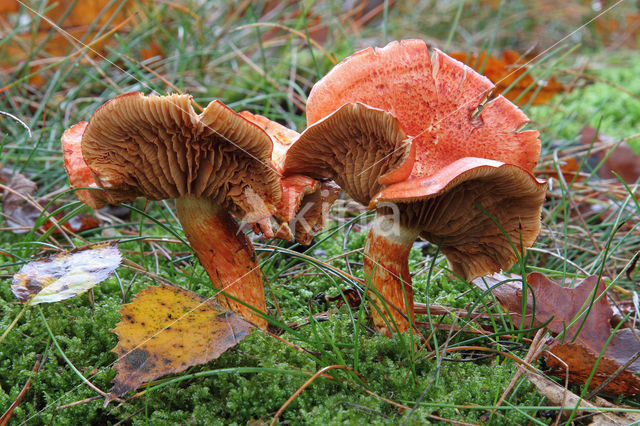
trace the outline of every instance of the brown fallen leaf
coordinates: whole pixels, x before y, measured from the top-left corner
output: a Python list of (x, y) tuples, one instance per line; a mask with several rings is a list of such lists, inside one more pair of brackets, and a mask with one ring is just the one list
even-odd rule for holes
[[(563, 287), (550, 280), (542, 274), (534, 272), (527, 276), (527, 281), (534, 293), (528, 292), (525, 328), (531, 325), (533, 305), (535, 294), (535, 315), (533, 315), (533, 326), (538, 327), (548, 322), (547, 328), (554, 333), (561, 333), (566, 330), (565, 341), (572, 341), (582, 322), (582, 318), (567, 329), (571, 322), (588, 304), (597, 281), (597, 276), (588, 277), (572, 288)], [(595, 351), (600, 351), (611, 332), (610, 322), (613, 312), (604, 296), (591, 307), (577, 340), (582, 344)], [(512, 315), (514, 325), (519, 326), (522, 307), (522, 290), (520, 281), (509, 281), (496, 287), (492, 292)], [(495, 274), (487, 277), (474, 280), (473, 284), (482, 290), (486, 290), (485, 282), (491, 287), (507, 279), (504, 275)], [(601, 280), (596, 291), (596, 297), (600, 295), (606, 286)]]
[(546, 81), (537, 81), (529, 74), (523, 76), (527, 69), (524, 65), (531, 59), (526, 56), (522, 56), (515, 51), (505, 50), (502, 59), (489, 55), (487, 58), (487, 51), (482, 51), (479, 56), (461, 52), (448, 53), (449, 55), (478, 71), (484, 66), (482, 73), (496, 85), (495, 93), (500, 94), (515, 82), (515, 85), (503, 96), (521, 105), (527, 104), (535, 94), (532, 105), (538, 105), (547, 103), (553, 95), (565, 91), (565, 86), (558, 82), (552, 77)]
[[(637, 337), (640, 337), (640, 330), (634, 330), (629, 328), (625, 328), (617, 331), (611, 340), (605, 351), (604, 356), (614, 361), (619, 365), (624, 365), (634, 356), (640, 351), (640, 342)], [(636, 360), (626, 368), (628, 370), (636, 373), (640, 373), (640, 360)]]
[(36, 183), (30, 180), (20, 173), (16, 173), (11, 176), (9, 171), (2, 170), (3, 174), (10, 176), (9, 180), (6, 186), (12, 190), (5, 190), (2, 197), (2, 208), (7, 226), (11, 228), (17, 228), (11, 232), (18, 233), (23, 233), (28, 232), (28, 228), (32, 227), (40, 215), (40, 210), (31, 204), (27, 202), (19, 195), (28, 196), (35, 192), (37, 188)]
[(63, 252), (26, 264), (14, 275), (11, 288), (12, 292), (20, 302), (33, 305), (41, 303), (49, 303), (67, 299), (87, 291), (106, 279), (117, 269), (121, 262), (122, 258), (116, 243), (101, 243), (79, 250)]
[[(564, 288), (538, 272), (527, 275), (527, 281), (531, 287), (535, 296), (535, 315), (533, 319), (533, 325), (538, 327), (548, 322), (547, 328), (558, 335), (567, 329), (563, 341), (573, 343), (557, 343), (549, 350), (564, 362), (559, 361), (551, 355), (546, 355), (551, 374), (565, 378), (568, 366), (569, 372), (569, 379), (572, 383), (585, 384), (599, 354), (612, 333), (611, 324), (614, 312), (604, 297), (593, 304), (577, 337), (572, 341), (582, 321), (578, 320), (572, 327), (567, 326), (584, 308), (590, 300), (597, 281), (597, 276), (588, 277), (573, 288)], [(635, 334), (640, 337), (640, 330), (622, 329), (615, 333), (607, 346), (590, 387), (595, 388), (640, 352), (640, 342)], [(511, 314), (514, 325), (519, 327), (523, 293), (520, 281), (510, 281), (505, 275), (496, 274), (473, 281), (474, 285), (483, 290), (493, 286), (492, 292)], [(603, 388), (603, 392), (613, 393), (636, 394), (640, 388), (640, 378), (636, 377), (632, 372), (640, 372), (640, 360), (636, 359), (609, 384)], [(533, 308), (532, 292), (528, 293), (525, 327), (529, 327)], [(596, 297), (604, 291), (605, 285), (601, 280), (596, 289)]]
[[(601, 42), (605, 45), (616, 47), (626, 47), (632, 49), (637, 48), (637, 39), (640, 32), (640, 14), (634, 13), (628, 13), (623, 15), (624, 19), (620, 16), (616, 17), (609, 14), (603, 15), (602, 19), (595, 20), (595, 30)], [(600, 0), (600, 3), (605, 10), (613, 4), (612, 1)]]
[[(600, 296), (607, 287), (603, 281), (598, 282), (598, 276), (587, 277), (573, 288), (562, 287), (542, 274), (535, 272), (527, 275), (527, 281), (531, 287), (536, 298), (536, 316), (543, 317), (536, 320), (540, 323), (541, 319), (545, 321), (553, 317), (547, 328), (553, 332), (560, 333), (566, 329), (570, 323), (579, 313), (584, 311), (592, 298)], [(610, 320), (613, 316), (613, 312), (605, 296), (601, 296), (591, 307), (577, 338), (580, 343), (595, 351), (599, 351), (611, 333)], [(573, 340), (583, 320), (581, 319), (566, 330), (565, 341)], [(594, 297), (593, 292), (597, 285)]]
[[(102, 34), (99, 29), (108, 23), (113, 29), (139, 10), (136, 2), (129, 0), (114, 3), (108, 0), (90, 0), (74, 1), (70, 0), (37, 2), (20, 2), (16, 0), (0, 0), (0, 11), (7, 14), (16, 13), (20, 10), (20, 3), (24, 4), (23, 8), (38, 24), (26, 32), (13, 35), (10, 42), (4, 46), (4, 50), (0, 64), (0, 81), (9, 75), (25, 61), (29, 61), (28, 74), (36, 73), (41, 67), (38, 62), (45, 64), (53, 57), (63, 57), (81, 48), (85, 44), (92, 44), (85, 54), (93, 57), (106, 54), (106, 46), (110, 40), (106, 39), (91, 43)], [(29, 77), (29, 84), (40, 86), (47, 82), (46, 76), (38, 74)], [(42, 46), (35, 52), (33, 48), (37, 46)], [(89, 32), (91, 25), (97, 26)]]
[[(559, 165), (559, 168), (562, 175), (567, 182), (573, 181), (575, 178), (575, 181), (579, 182), (583, 180), (584, 176), (579, 174), (580, 163), (574, 156), (562, 161)], [(560, 174), (554, 166), (550, 167), (547, 167), (543, 169), (535, 169), (535, 176), (544, 175), (547, 179), (552, 178), (559, 179), (559, 174)]]
[[(552, 346), (545, 355), (546, 362), (549, 374), (563, 378), (569, 373), (569, 380), (573, 383), (582, 385), (586, 383), (597, 360), (597, 355), (578, 343), (566, 343)], [(625, 369), (617, 377), (603, 388), (602, 392), (613, 395), (631, 395), (640, 394), (640, 377)], [(597, 368), (589, 384), (590, 389), (595, 388), (612, 375), (621, 365), (606, 357), (606, 353), (598, 363)]]
[(326, 302), (337, 302), (335, 307), (339, 308), (345, 304), (345, 299), (351, 309), (358, 309), (362, 303), (362, 299), (359, 291), (356, 288), (352, 287), (341, 291), (341, 294), (331, 297), (326, 297)]
[[(94, 23), (99, 26), (103, 26), (111, 21), (111, 25), (116, 25), (136, 10), (135, 2), (130, 0), (113, 3), (108, 0), (84, 0), (80, 1), (66, 0), (60, 0), (56, 1), (47, 1), (46, 12), (44, 16), (56, 24), (62, 27), (71, 27), (88, 26)], [(41, 19), (39, 30), (49, 29), (54, 27), (50, 24), (45, 19)], [(40, 8), (30, 5), (29, 12), (34, 17), (39, 14)]]
[(5, 13), (11, 13), (18, 12), (19, 10), (20, 5), (18, 1), (16, 0), (0, 0), (0, 12)]
[(180, 372), (191, 366), (202, 364), (217, 358), (228, 349), (234, 346), (249, 335), (251, 325), (233, 312), (226, 311), (211, 299), (206, 299), (190, 291), (165, 285), (149, 287), (138, 294), (131, 303), (123, 306), (121, 310), (121, 320), (113, 331), (118, 337), (119, 343), (113, 350), (119, 358), (115, 365), (117, 372), (111, 392), (117, 396), (121, 396), (145, 383), (167, 374)]

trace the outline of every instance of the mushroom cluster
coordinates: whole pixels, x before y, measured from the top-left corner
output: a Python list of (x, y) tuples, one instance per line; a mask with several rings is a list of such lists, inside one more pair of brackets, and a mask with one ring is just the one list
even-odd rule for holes
[[(421, 39), (393, 42), (381, 49), (367, 49), (354, 54), (337, 65), (311, 89), (306, 110), (308, 127), (286, 155), (284, 174), (305, 173), (315, 178), (333, 179), (355, 200), (376, 209), (377, 214), (364, 246), (364, 270), (370, 281), (370, 296), (375, 301), (372, 312), (375, 327), (384, 334), (407, 329), (413, 320), (413, 296), (408, 263), (409, 250), (419, 236), (437, 245), (446, 256), (454, 273), (467, 280), (512, 267), (524, 249), (532, 245), (540, 231), (540, 216), (547, 185), (531, 174), (539, 156), (540, 144), (537, 131), (519, 131), (529, 120), (516, 106), (501, 96), (491, 98), (492, 82), (435, 48), (432, 54)], [(378, 128), (371, 122), (360, 125), (375, 115), (384, 117)]]
[(449, 261), (452, 272), (467, 280), (513, 266), (525, 248), (533, 244), (540, 230), (540, 213), (547, 186), (531, 174), (540, 153), (538, 131), (520, 130), (529, 119), (503, 96), (490, 97), (494, 85), (486, 78), (436, 49), (431, 54), (422, 40), (404, 40), (385, 47), (360, 51), (341, 62), (313, 86), (307, 102), (307, 128), (301, 135), (265, 117), (246, 112), (237, 113), (215, 100), (199, 115), (193, 111), (189, 95), (150, 96), (134, 93), (120, 96), (100, 107), (87, 123), (80, 123), (63, 133), (65, 165), (78, 198), (92, 208), (142, 197), (152, 200), (175, 199), (178, 217), (195, 253), (221, 294), (220, 301), (258, 326), (266, 327), (266, 308), (262, 278), (253, 247), (236, 222), (236, 217), (266, 236), (295, 240), (309, 245), (341, 188), (357, 202), (376, 209), (376, 216), (364, 247), (364, 267), (373, 304), (372, 315), (377, 330), (388, 335), (406, 330), (413, 321), (413, 295), (408, 263), (409, 251), (418, 236), (438, 245)]
[[(111, 100), (96, 110), (88, 123), (82, 122), (67, 130), (62, 137), (65, 165), (72, 187), (77, 188), (76, 196), (91, 208), (101, 208), (107, 203), (129, 202), (140, 196), (152, 200), (176, 199), (177, 216), (192, 249), (207, 272), (214, 286), (221, 290), (218, 301), (261, 328), (266, 328), (266, 306), (261, 272), (253, 246), (245, 234), (239, 228), (236, 217), (268, 237), (291, 238), (291, 231), (287, 222), (293, 219), (297, 210), (311, 199), (336, 196), (337, 192), (333, 187), (323, 190), (328, 184), (304, 176), (282, 180), (276, 168), (287, 145), (279, 144), (274, 122), (236, 113), (218, 101), (211, 102), (199, 116), (193, 111), (190, 97), (185, 95), (145, 96), (139, 93), (129, 93)], [(311, 232), (321, 225), (323, 211), (315, 209), (307, 219), (315, 225), (313, 229), (302, 227), (295, 235), (306, 242)], [(276, 229), (271, 226), (279, 216), (288, 221), (280, 220)]]

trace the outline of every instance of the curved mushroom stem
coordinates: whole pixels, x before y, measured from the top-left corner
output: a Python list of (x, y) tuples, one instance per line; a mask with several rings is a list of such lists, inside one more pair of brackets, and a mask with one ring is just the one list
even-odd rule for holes
[[(208, 274), (214, 286), (260, 311), (266, 314), (266, 305), (262, 277), (253, 246), (244, 233), (240, 231), (237, 222), (224, 208), (209, 200), (195, 197), (181, 197), (176, 200), (177, 214), (189, 243)], [(221, 305), (232, 310), (262, 329), (266, 329), (267, 321), (256, 314), (254, 310), (219, 293), (217, 300)]]
[(390, 328), (402, 333), (410, 326), (407, 317), (407, 304), (411, 321), (414, 321), (413, 295), (408, 263), (408, 258), (412, 245), (419, 234), (418, 230), (410, 229), (403, 226), (391, 216), (378, 213), (366, 240), (364, 248), (364, 272), (371, 282), (370, 286), (374, 287), (382, 298), (382, 300), (370, 289), (369, 294), (376, 306), (371, 308), (374, 325), (377, 331), (390, 337), (391, 333)]

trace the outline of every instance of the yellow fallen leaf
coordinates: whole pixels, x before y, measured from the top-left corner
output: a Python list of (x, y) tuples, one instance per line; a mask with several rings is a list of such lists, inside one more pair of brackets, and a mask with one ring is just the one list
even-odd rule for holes
[(251, 325), (233, 312), (226, 311), (211, 299), (206, 299), (190, 291), (175, 287), (164, 285), (149, 287), (138, 294), (132, 302), (121, 307), (121, 320), (113, 332), (118, 335), (119, 343), (113, 350), (119, 357), (115, 365), (117, 372), (111, 392), (117, 396), (121, 396), (145, 383), (167, 374), (180, 372), (191, 366), (202, 364), (217, 358), (228, 349), (234, 346), (248, 335)]
[(26, 264), (14, 275), (11, 288), (12, 292), (20, 302), (33, 305), (41, 303), (50, 303), (70, 298), (87, 291), (110, 276), (120, 264), (122, 259), (116, 243), (102, 243), (90, 247), (86, 249), (60, 253)]

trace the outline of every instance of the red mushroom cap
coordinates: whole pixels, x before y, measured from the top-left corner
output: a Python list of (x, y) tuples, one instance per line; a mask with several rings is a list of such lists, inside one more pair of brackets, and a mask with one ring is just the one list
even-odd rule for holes
[(423, 40), (394, 41), (383, 48), (368, 49), (355, 53), (336, 66), (313, 87), (307, 102), (307, 120), (310, 125), (324, 118), (345, 104), (359, 102), (389, 112), (399, 120), (404, 131), (415, 140), (416, 160), (411, 177), (424, 177), (461, 158), (468, 157), (488, 158), (518, 166), (530, 171), (536, 166), (540, 148), (537, 131), (518, 131), (528, 120), (525, 114), (503, 97), (499, 96), (487, 102), (487, 98), (494, 87), (490, 81), (462, 63), (435, 49), (431, 56)]
[[(63, 150), (64, 165), (68, 175), (71, 188), (98, 187), (92, 174), (82, 155), (81, 146), (82, 136), (89, 122), (81, 122), (64, 131), (61, 139)], [(107, 203), (107, 196), (104, 191), (98, 190), (80, 189), (75, 191), (76, 197), (92, 209), (98, 209), (104, 207)]]

